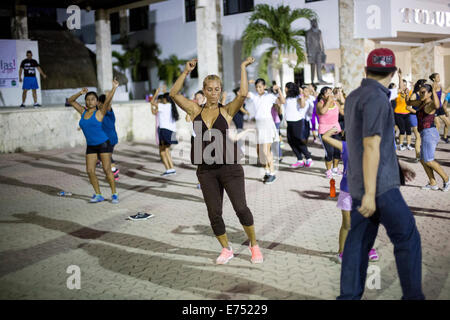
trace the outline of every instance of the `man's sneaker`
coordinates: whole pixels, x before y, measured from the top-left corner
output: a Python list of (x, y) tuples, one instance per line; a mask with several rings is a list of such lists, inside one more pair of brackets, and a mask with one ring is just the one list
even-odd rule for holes
[(432, 185), (428, 184), (420, 189), (425, 190), (431, 190), (435, 191), (440, 189), (439, 188), (437, 185)]
[(262, 180), (264, 183), (266, 182), (270, 175), (270, 173), (265, 173), (265, 174)]
[(341, 176), (343, 175), (342, 171), (338, 168), (333, 168), (332, 171), (332, 175), (335, 176)]
[(447, 143), (449, 143), (449, 138), (447, 137), (448, 138), (443, 138), (443, 141)]
[(305, 164), (303, 160), (300, 160), (290, 166), (292, 168), (297, 168), (301, 167), (300, 168), (305, 166)]
[(116, 204), (118, 204), (119, 203), (118, 194), (113, 194), (111, 199), (111, 203)]
[(165, 176), (175, 175), (176, 174), (176, 170), (174, 169), (169, 169), (167, 170), (163, 173), (160, 175), (164, 177)]
[(269, 175), (266, 181), (265, 180), (265, 184), (269, 184), (273, 183), (276, 179), (276, 176), (274, 175)]
[(407, 149), (410, 150), (415, 150), (415, 148), (409, 145), (407, 145)]
[(103, 196), (101, 195), (94, 194), (90, 200), (90, 203), (96, 203), (101, 202), (105, 200)]
[(369, 261), (378, 261), (379, 259), (379, 257), (376, 251), (376, 249), (372, 248), (369, 252)]
[(42, 107), (41, 106), (41, 105), (37, 103), (35, 105), (34, 103), (34, 108)]
[(340, 263), (342, 263), (342, 259), (343, 253), (338, 253), (337, 258)]
[(450, 179), (448, 182), (444, 183), (444, 185), (442, 191), (445, 192), (449, 191), (450, 189)]
[(22, 105), (21, 103), (20, 108), (25, 108), (26, 107), (23, 103)]
[(334, 176), (333, 175), (331, 168), (330, 170), (327, 170), (326, 172), (326, 176), (329, 180), (330, 179)]
[(307, 159), (305, 163), (305, 167), (311, 167), (313, 164), (313, 160), (311, 159)]
[(127, 218), (130, 220), (138, 221), (141, 220), (146, 220), (154, 216), (154, 215), (150, 213), (151, 214), (139, 212), (135, 215), (132, 215)]
[(263, 256), (260, 249), (258, 245), (254, 245), (256, 246), (249, 246), (249, 249), (252, 255), (251, 260), (252, 263), (262, 263), (263, 261)]
[(402, 151), (406, 150), (406, 147), (403, 145), (399, 145), (399, 150)]
[(230, 250), (226, 248), (223, 248), (220, 255), (219, 256), (216, 260), (216, 264), (225, 264), (227, 263), (234, 257), (233, 252), (231, 247), (230, 246)]

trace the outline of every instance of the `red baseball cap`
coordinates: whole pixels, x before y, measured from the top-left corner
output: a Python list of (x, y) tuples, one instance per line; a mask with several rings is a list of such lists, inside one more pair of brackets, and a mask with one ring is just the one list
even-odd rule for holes
[(379, 48), (371, 51), (368, 56), (367, 61), (367, 69), (370, 71), (377, 71), (392, 72), (397, 70), (395, 62), (395, 54), (390, 49), (384, 48)]

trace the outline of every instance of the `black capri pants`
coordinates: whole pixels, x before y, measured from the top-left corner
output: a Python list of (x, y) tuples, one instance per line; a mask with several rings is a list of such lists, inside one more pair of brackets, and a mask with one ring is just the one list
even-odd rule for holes
[[(336, 159), (341, 159), (341, 152), (338, 148), (334, 148), (334, 147), (326, 143), (322, 140), (322, 134), (319, 134), (319, 136), (325, 151), (325, 161), (328, 162), (329, 162)], [(331, 137), (340, 141), (342, 140), (340, 133), (339, 134), (333, 135)]]
[(398, 127), (400, 131), (400, 135), (404, 135), (406, 133), (407, 135), (411, 135), (411, 124), (409, 118), (409, 114), (403, 114), (395, 113), (395, 123)]
[(226, 230), (222, 215), (224, 190), (225, 190), (239, 219), (240, 223), (244, 226), (252, 226), (254, 223), (253, 216), (246, 203), (244, 173), (243, 167), (239, 164), (227, 164), (223, 165), (199, 165), (196, 173), (200, 184), (204, 199), (206, 205), (211, 226), (215, 235), (218, 236), (225, 234)]

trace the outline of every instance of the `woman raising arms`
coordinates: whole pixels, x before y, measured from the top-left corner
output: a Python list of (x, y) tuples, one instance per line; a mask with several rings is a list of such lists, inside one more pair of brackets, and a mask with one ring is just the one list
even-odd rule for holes
[(179, 93), (187, 76), (195, 67), (197, 63), (197, 58), (187, 62), (184, 72), (179, 77), (170, 91), (170, 97), (193, 119), (195, 138), (191, 140), (191, 163), (198, 165), (197, 174), (207, 208), (210, 222), (215, 235), (222, 247), (222, 251), (216, 261), (217, 264), (226, 264), (233, 256), (233, 250), (229, 244), (222, 215), (223, 198), (224, 190), (226, 191), (246, 234), (250, 241), (249, 248), (252, 254), (251, 262), (256, 263), (263, 263), (263, 257), (256, 240), (253, 216), (246, 203), (244, 173), (242, 166), (238, 163), (237, 148), (236, 143), (227, 143), (227, 131), (234, 115), (241, 109), (248, 92), (248, 84), (246, 67), (254, 62), (254, 58), (249, 57), (241, 65), (241, 75), (240, 90), (234, 100), (224, 106), (219, 102), (223, 89), (221, 79), (216, 75), (208, 75), (203, 82), (203, 91), (207, 100), (202, 106), (188, 99)]

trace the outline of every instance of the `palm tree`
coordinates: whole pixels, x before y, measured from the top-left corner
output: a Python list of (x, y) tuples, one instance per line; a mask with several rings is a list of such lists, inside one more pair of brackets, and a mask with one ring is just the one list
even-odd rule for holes
[[(313, 10), (304, 8), (292, 10), (289, 6), (282, 5), (275, 8), (265, 4), (255, 5), (254, 11), (250, 18), (249, 23), (245, 30), (242, 38), (243, 42), (243, 57), (251, 55), (252, 51), (257, 47), (265, 40), (269, 40), (273, 45), (264, 52), (259, 64), (259, 77), (266, 79), (268, 82), (268, 65), (272, 60), (272, 67), (279, 70), (281, 85), (283, 84), (282, 65), (282, 55), (295, 52), (297, 56), (296, 67), (305, 60), (305, 55), (302, 36), (303, 38), (307, 30), (301, 29), (292, 29), (292, 23), (297, 20), (303, 18), (310, 20), (319, 18)], [(276, 60), (272, 59), (275, 52)]]
[(166, 82), (167, 87), (171, 87), (174, 81), (174, 79), (178, 78), (181, 74), (183, 70), (179, 67), (186, 64), (187, 60), (179, 59), (176, 55), (172, 55), (167, 59), (159, 62), (158, 68), (158, 75), (160, 79)]

